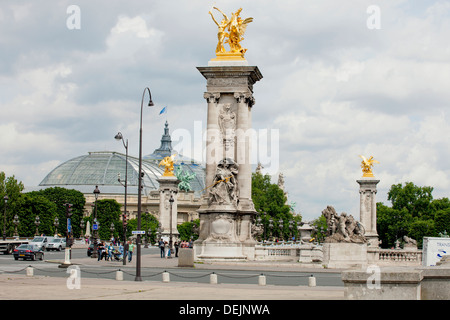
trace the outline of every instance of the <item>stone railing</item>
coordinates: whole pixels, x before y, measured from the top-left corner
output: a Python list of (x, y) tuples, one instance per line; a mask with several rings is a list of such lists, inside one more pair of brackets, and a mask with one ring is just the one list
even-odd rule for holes
[(266, 244), (262, 245), (257, 245), (255, 248), (255, 260), (278, 261), (294, 261), (298, 260), (297, 256), (299, 256), (298, 252), (299, 250), (298, 245), (292, 245), (294, 244), (288, 245), (284, 244), (280, 245), (271, 245)]
[(376, 248), (374, 249), (368, 248), (368, 254), (369, 262), (381, 265), (392, 266), (417, 266), (421, 265), (422, 261), (422, 250), (412, 249), (382, 249)]

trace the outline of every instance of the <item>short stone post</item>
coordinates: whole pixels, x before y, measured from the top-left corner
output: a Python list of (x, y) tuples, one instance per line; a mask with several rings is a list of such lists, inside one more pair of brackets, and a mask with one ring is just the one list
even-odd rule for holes
[(308, 279), (308, 286), (311, 287), (316, 287), (316, 279), (312, 274)]
[(30, 266), (26, 268), (26, 275), (31, 277), (34, 276), (34, 268)]
[(170, 281), (170, 274), (166, 271), (165, 270), (162, 274), (162, 282), (167, 283), (171, 282)]
[(261, 286), (265, 286), (266, 284), (266, 276), (262, 274), (259, 276), (258, 283)]
[(119, 269), (120, 270), (116, 271), (116, 280), (119, 281), (123, 281), (123, 272)]
[(215, 275), (214, 271), (211, 275), (210, 273), (210, 284), (217, 284), (218, 282), (218, 278), (216, 273)]

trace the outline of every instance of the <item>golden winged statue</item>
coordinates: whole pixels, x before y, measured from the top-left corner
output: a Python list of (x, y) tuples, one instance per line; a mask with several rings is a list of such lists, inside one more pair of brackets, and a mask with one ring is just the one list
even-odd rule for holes
[[(217, 7), (213, 7), (213, 9), (218, 10), (223, 16), (223, 18), (219, 24), (210, 10), (209, 13), (215, 23), (218, 27), (218, 43), (216, 47), (216, 55), (219, 59), (221, 57), (227, 60), (234, 60), (233, 57), (244, 58), (244, 53), (248, 50), (241, 47), (240, 42), (244, 40), (243, 36), (246, 30), (248, 24), (253, 21), (253, 18), (241, 19), (240, 14), (243, 8), (241, 8), (234, 13), (232, 13), (230, 18)], [(224, 43), (228, 43), (230, 47), (229, 51), (225, 51)]]
[(164, 170), (163, 176), (175, 176), (174, 173), (174, 160), (175, 154), (173, 154), (173, 155), (165, 157), (160, 161), (159, 166), (164, 166), (165, 168), (165, 172)]
[(380, 162), (372, 158), (374, 157), (372, 156), (368, 159), (365, 157), (361, 155), (360, 156), (362, 159), (361, 166), (363, 173), (363, 177), (374, 177), (372, 170), (372, 167), (374, 163), (378, 163)]

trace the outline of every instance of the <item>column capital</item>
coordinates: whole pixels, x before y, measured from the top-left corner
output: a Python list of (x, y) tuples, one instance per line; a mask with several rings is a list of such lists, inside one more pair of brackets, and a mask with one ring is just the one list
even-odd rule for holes
[(208, 103), (218, 103), (218, 102), (220, 98), (220, 93), (205, 92), (204, 95), (204, 99), (206, 99)]
[(247, 103), (250, 107), (254, 105), (255, 103), (255, 99), (252, 94), (253, 93), (247, 92), (235, 92), (234, 94), (234, 98), (236, 99), (238, 103)]

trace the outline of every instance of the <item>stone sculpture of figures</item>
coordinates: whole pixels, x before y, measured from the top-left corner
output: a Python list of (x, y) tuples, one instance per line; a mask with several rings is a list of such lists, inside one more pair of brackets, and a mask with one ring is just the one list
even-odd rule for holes
[(256, 171), (254, 172), (261, 174), (262, 174), (262, 169), (264, 168), (260, 162), (259, 162), (256, 168)]
[(326, 242), (347, 242), (364, 243), (367, 241), (364, 235), (364, 229), (361, 223), (355, 220), (352, 215), (348, 215), (345, 213), (338, 214), (332, 206), (327, 206), (327, 208), (322, 211), (322, 215), (326, 218), (327, 224), (327, 235)]
[[(223, 43), (226, 42), (230, 45), (230, 53), (235, 53), (243, 56), (247, 49), (242, 48), (240, 42), (245, 39), (243, 37), (248, 23), (252, 22), (254, 18), (247, 18), (243, 20), (240, 15), (242, 8), (232, 14), (231, 19), (219, 9), (216, 7), (212, 7), (222, 14), (224, 18), (219, 25), (210, 10), (209, 13), (213, 20), (218, 27), (218, 43), (216, 47), (216, 53), (226, 53)], [(225, 40), (226, 36), (229, 39)], [(228, 32), (224, 31), (228, 29)]]
[(284, 191), (284, 184), (285, 182), (283, 173), (280, 173), (278, 179), (278, 187), (282, 190)]
[(231, 109), (231, 104), (228, 103), (223, 105), (223, 110), (220, 111), (219, 118), (219, 125), (221, 132), (224, 145), (226, 150), (227, 150), (233, 147), (234, 143), (236, 124), (236, 115)]
[(165, 157), (159, 164), (159, 166), (164, 166), (165, 168), (165, 172), (164, 170), (163, 176), (174, 176), (174, 161), (175, 153), (174, 155)]
[(237, 206), (238, 202), (238, 196), (239, 194), (237, 178), (238, 170), (238, 165), (231, 159), (227, 158), (220, 161), (217, 166), (213, 184), (210, 189), (209, 194), (209, 203), (222, 205), (223, 204), (229, 204)]
[(194, 173), (189, 173), (183, 170), (181, 166), (178, 166), (175, 171), (175, 175), (177, 179), (181, 181), (178, 185), (179, 190), (184, 191), (191, 191), (192, 189), (190, 183), (190, 181), (197, 175)]

